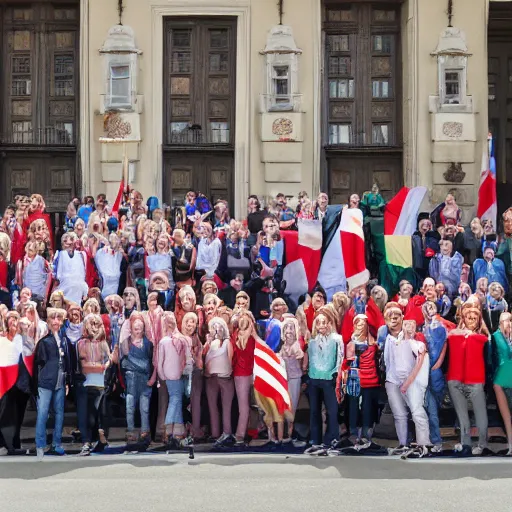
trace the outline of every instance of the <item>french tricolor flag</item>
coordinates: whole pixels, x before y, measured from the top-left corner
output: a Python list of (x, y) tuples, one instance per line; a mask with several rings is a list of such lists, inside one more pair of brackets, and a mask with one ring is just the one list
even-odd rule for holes
[(488, 147), (484, 148), (482, 159), (482, 164), (480, 178), (480, 183), (478, 195), (478, 202), (477, 215), (482, 221), (487, 220), (491, 222), (495, 230), (497, 227), (497, 203), (496, 180), (496, 164), (494, 154), (494, 143), (492, 135), (488, 135)]
[(21, 354), (18, 346), (3, 336), (0, 339), (0, 399), (15, 385), (18, 378), (19, 364)]

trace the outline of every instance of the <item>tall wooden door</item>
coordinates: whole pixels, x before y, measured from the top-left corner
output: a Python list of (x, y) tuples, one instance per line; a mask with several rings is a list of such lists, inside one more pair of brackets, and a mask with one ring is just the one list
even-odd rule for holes
[(64, 211), (75, 191), (77, 182), (78, 92), (79, 2), (71, 0), (67, 3), (44, 1), (17, 2), (13, 0), (0, 5), (1, 48), (0, 55), (2, 72), (0, 76), (1, 101), (0, 106), (0, 148), (1, 182), (4, 188), (0, 193), (0, 205), (5, 206), (17, 192), (44, 194), (48, 211)]
[(326, 0), (323, 9), (323, 22), (325, 50), (323, 146), (325, 158), (324, 188), (329, 189), (333, 201), (345, 202), (347, 193), (363, 193), (371, 188), (373, 181), (377, 181), (385, 195), (392, 196), (402, 184), (402, 151), (400, 35), (401, 2), (396, 1), (387, 3)]
[(164, 123), (164, 200), (172, 205), (182, 204), (185, 193), (190, 189), (203, 192), (214, 200), (221, 198), (233, 202), (233, 154), (235, 130), (234, 123), (236, 55), (236, 19), (228, 17), (217, 18), (169, 18), (165, 24), (164, 79), (164, 104), (165, 108)]

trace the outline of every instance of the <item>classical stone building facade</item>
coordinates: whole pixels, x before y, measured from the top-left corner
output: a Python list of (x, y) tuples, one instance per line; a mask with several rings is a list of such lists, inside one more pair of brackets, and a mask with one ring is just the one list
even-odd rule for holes
[(62, 211), (70, 195), (105, 192), (113, 199), (122, 175), (124, 156), (128, 156), (129, 178), (145, 197), (156, 195), (172, 206), (192, 187), (217, 198), (228, 198), (237, 215), (243, 214), (247, 195), (328, 191), (334, 202), (345, 202), (350, 192), (362, 193), (376, 182), (388, 198), (401, 186), (427, 185), (431, 204), (436, 204), (452, 190), (468, 218), (474, 209), (483, 154), (491, 132), (496, 150), (500, 198), (506, 203), (507, 183), (511, 183), (512, 119), (510, 77), (512, 73), (512, 2), (481, 0), (351, 0), (90, 0), (72, 1), (2, 0), (0, 4), (2, 43), (0, 168), (4, 206), (18, 192), (43, 192), (53, 211)]

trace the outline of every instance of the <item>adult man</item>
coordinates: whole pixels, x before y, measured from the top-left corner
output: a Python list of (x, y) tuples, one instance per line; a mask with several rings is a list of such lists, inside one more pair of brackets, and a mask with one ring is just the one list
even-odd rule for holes
[[(385, 385), (390, 407), (394, 418), (396, 431), (400, 445), (389, 453), (396, 455), (401, 455), (409, 452), (408, 443), (408, 418), (407, 407), (409, 408), (416, 428), (416, 438), (418, 446), (417, 455), (421, 457), (428, 453), (426, 446), (430, 444), (428, 417), (423, 406), (428, 377), (428, 358), (424, 344), (415, 340), (416, 321), (410, 319), (405, 327), (402, 311), (397, 303), (389, 302), (386, 307), (384, 313), (387, 329), (387, 334), (384, 344), (384, 360), (386, 372), (386, 381)], [(423, 367), (426, 362), (427, 368)]]
[(437, 282), (442, 282), (445, 286), (447, 295), (452, 299), (457, 292), (461, 277), (463, 261), (463, 257), (456, 251), (452, 256), (453, 248), (453, 243), (451, 239), (445, 238), (440, 243), (440, 248), (441, 252), (433, 257), (429, 264), (429, 275)]
[(496, 242), (485, 242), (483, 245), (483, 258), (476, 259), (473, 264), (473, 274), (475, 283), (481, 278), (488, 278), (488, 283), (497, 282), (503, 286), (505, 292), (508, 292), (509, 287), (505, 265), (502, 260), (495, 258), (495, 255), (497, 248)]
[[(481, 455), (487, 447), (487, 435), (488, 421), (484, 388), (485, 380), (485, 373), (484, 346), (489, 340), (489, 335), (482, 318), (481, 306), (478, 299), (474, 300), (470, 297), (461, 307), (461, 318), (458, 328), (450, 332), (448, 339), (448, 347), (449, 351), (447, 379), (449, 392), (459, 421), (461, 442), (454, 447), (456, 451), (465, 454)], [(468, 409), (468, 400), (471, 400), (479, 435), (478, 445), (471, 449), (470, 423)]]
[(51, 404), (55, 414), (55, 422), (53, 436), (52, 450), (59, 455), (64, 455), (65, 453), (61, 443), (63, 426), (65, 397), (69, 388), (69, 380), (71, 373), (71, 366), (69, 342), (60, 331), (67, 314), (63, 309), (49, 308), (47, 312), (47, 321), (50, 333), (38, 342), (35, 353), (34, 372), (34, 387), (37, 398), (36, 443), (36, 451), (38, 460), (43, 460), (46, 443), (46, 426)]
[(276, 194), (276, 200), (278, 211), (279, 225), (280, 229), (286, 230), (287, 229), (293, 229), (295, 222), (295, 214), (293, 210), (287, 205), (287, 197), (282, 193)]
[(432, 225), (429, 214), (425, 212), (418, 215), (418, 229), (412, 236), (413, 267), (416, 272), (422, 279), (426, 278), (428, 274), (429, 264), (431, 259), (439, 250), (439, 234), (432, 229)]
[(424, 319), (423, 333), (426, 341), (430, 364), (430, 376), (425, 399), (425, 405), (429, 420), (430, 438), (433, 445), (432, 451), (435, 453), (441, 452), (442, 448), (442, 440), (440, 432), (439, 419), (438, 412), (443, 400), (446, 387), (446, 383), (443, 372), (441, 368), (445, 358), (447, 345), (446, 344), (447, 330), (441, 321), (437, 311), (437, 307), (435, 303), (429, 300), (422, 307), (422, 311)]
[(62, 237), (62, 244), (63, 250), (58, 252), (56, 257), (54, 273), (56, 278), (59, 282), (58, 290), (62, 291), (66, 299), (80, 305), (83, 299), (87, 296), (88, 288), (86, 281), (86, 253), (74, 249), (77, 238), (74, 233), (65, 233)]

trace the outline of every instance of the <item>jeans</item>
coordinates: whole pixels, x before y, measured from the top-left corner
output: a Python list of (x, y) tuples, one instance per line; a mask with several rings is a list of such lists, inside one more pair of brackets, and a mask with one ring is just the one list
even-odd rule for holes
[(105, 407), (105, 393), (104, 388), (80, 385), (76, 390), (77, 409), (79, 430), (81, 434), (83, 443), (90, 443), (97, 440), (98, 436), (98, 429), (104, 429)]
[(448, 388), (459, 423), (462, 444), (471, 446), (471, 438), (470, 431), (471, 425), (469, 417), (468, 404), (468, 399), (472, 401), (476, 424), (479, 431), (479, 446), (483, 447), (487, 447), (487, 437), (488, 421), (484, 388), (483, 384), (466, 385), (458, 381), (448, 381)]
[(165, 382), (169, 397), (167, 411), (165, 417), (165, 425), (177, 424), (182, 425), (183, 423), (183, 416), (182, 405), (184, 389), (184, 382), (182, 378), (177, 380), (166, 380)]
[(37, 410), (36, 429), (36, 448), (46, 448), (46, 427), (51, 404), (53, 406), (55, 417), (55, 421), (53, 435), (53, 446), (60, 447), (62, 442), (62, 435), (64, 416), (65, 394), (65, 387), (58, 390), (51, 390), (38, 388)]
[(425, 399), (425, 406), (429, 420), (430, 440), (433, 445), (442, 445), (442, 439), (440, 431), (439, 418), (439, 408), (443, 399), (444, 393), (435, 392), (429, 388), (427, 388)]
[(150, 432), (150, 426), (149, 413), (152, 388), (147, 385), (150, 376), (146, 374), (137, 372), (127, 371), (125, 375), (126, 389), (126, 418), (128, 431), (135, 431), (135, 410), (139, 404), (141, 420), (141, 432)]
[(390, 382), (386, 382), (385, 386), (388, 397), (388, 401), (394, 418), (396, 431), (400, 445), (406, 446), (408, 443), (408, 418), (407, 407), (409, 407), (416, 430), (416, 441), (418, 445), (425, 446), (430, 444), (429, 425), (427, 414), (424, 407), (425, 388), (414, 382), (409, 387), (406, 393), (402, 393), (399, 386)]
[(349, 430), (351, 436), (358, 436), (358, 430), (360, 412), (362, 414), (362, 428), (361, 437), (364, 438), (371, 439), (371, 435), (374, 424), (376, 420), (376, 414), (375, 414), (378, 404), (380, 389), (380, 387), (372, 387), (370, 388), (361, 388), (361, 393), (360, 397), (347, 396), (349, 408)]
[(335, 380), (310, 379), (308, 388), (310, 403), (310, 428), (311, 442), (314, 446), (322, 444), (322, 396), (326, 408), (327, 416), (327, 428), (323, 440), (323, 445), (330, 445), (334, 439), (338, 439), (339, 435), (338, 414), (338, 404), (335, 389)]

